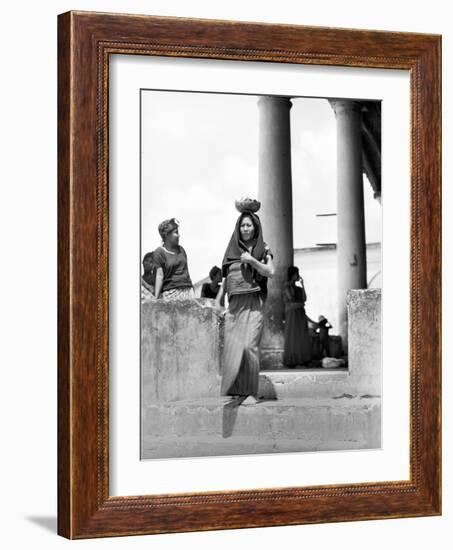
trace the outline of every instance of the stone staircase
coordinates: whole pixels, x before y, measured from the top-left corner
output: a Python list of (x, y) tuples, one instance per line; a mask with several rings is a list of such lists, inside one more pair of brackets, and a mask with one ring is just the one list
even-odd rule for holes
[(221, 350), (223, 343), (222, 317), (201, 300), (146, 304), (142, 306), (141, 387), (141, 459), (260, 454), (290, 452), (365, 449), (380, 448), (381, 442), (381, 350), (380, 292), (375, 290), (356, 290), (350, 292), (348, 305), (349, 325), (348, 368), (325, 369), (321, 368), (293, 370), (264, 370), (260, 373), (259, 402), (253, 405), (242, 404), (242, 400), (220, 397)]
[(287, 369), (265, 370), (260, 372), (259, 387), (259, 396), (267, 400), (271, 399), (298, 398), (315, 398), (324, 397), (343, 393), (347, 393), (349, 386), (348, 368), (344, 367), (331, 369), (315, 368)]
[(380, 426), (381, 402), (379, 397), (370, 395), (354, 396), (347, 394), (329, 397), (291, 397), (291, 387), (284, 389), (288, 396), (276, 399), (263, 398), (253, 405), (241, 404), (242, 399), (225, 397), (180, 401), (152, 405), (147, 408), (145, 423), (148, 430), (142, 440), (142, 458), (188, 457), (284, 452), (380, 448)]

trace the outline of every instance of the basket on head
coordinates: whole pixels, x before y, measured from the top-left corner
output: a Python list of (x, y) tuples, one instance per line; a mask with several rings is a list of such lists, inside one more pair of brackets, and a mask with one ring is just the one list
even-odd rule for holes
[(247, 198), (241, 198), (240, 200), (236, 200), (235, 202), (235, 206), (237, 210), (241, 213), (247, 212), (251, 212), (255, 213), (256, 212), (260, 209), (261, 203), (255, 199)]

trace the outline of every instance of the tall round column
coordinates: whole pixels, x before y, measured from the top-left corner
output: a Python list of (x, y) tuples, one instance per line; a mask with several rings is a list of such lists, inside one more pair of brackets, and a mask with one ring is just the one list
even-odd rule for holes
[(360, 103), (348, 100), (330, 100), (336, 116), (337, 140), (337, 257), (339, 332), (346, 349), (348, 332), (346, 298), (348, 289), (355, 289), (366, 288), (366, 254), (364, 208), (362, 153)]
[(274, 253), (275, 275), (268, 283), (268, 297), (266, 305), (264, 330), (261, 347), (264, 367), (281, 366), (283, 342), (284, 314), (283, 293), (287, 269), (293, 262), (292, 180), (291, 171), (290, 109), (292, 105), (289, 98), (265, 96), (258, 100), (259, 112), (259, 184), (258, 197), (261, 203), (260, 217), (263, 225), (264, 237)]

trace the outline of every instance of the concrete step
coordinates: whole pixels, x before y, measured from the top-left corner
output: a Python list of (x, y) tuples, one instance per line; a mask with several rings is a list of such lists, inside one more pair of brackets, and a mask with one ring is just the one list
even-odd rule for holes
[(147, 407), (143, 420), (142, 458), (163, 458), (189, 456), (215, 456), (240, 454), (380, 448), (380, 426), (381, 402), (380, 397), (340, 395), (329, 398), (287, 398), (275, 400), (262, 400), (254, 405), (242, 405), (238, 399), (224, 398), (215, 398), (155, 404)]
[(330, 397), (347, 393), (346, 388), (350, 381), (349, 373), (346, 367), (333, 369), (313, 368), (264, 370), (260, 372), (258, 395), (266, 399), (303, 398)]

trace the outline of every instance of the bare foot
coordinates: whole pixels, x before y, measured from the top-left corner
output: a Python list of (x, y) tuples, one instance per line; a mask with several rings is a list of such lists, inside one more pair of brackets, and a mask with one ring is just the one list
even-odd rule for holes
[(241, 405), (253, 405), (257, 404), (258, 401), (254, 396), (248, 395), (244, 401), (242, 401)]

